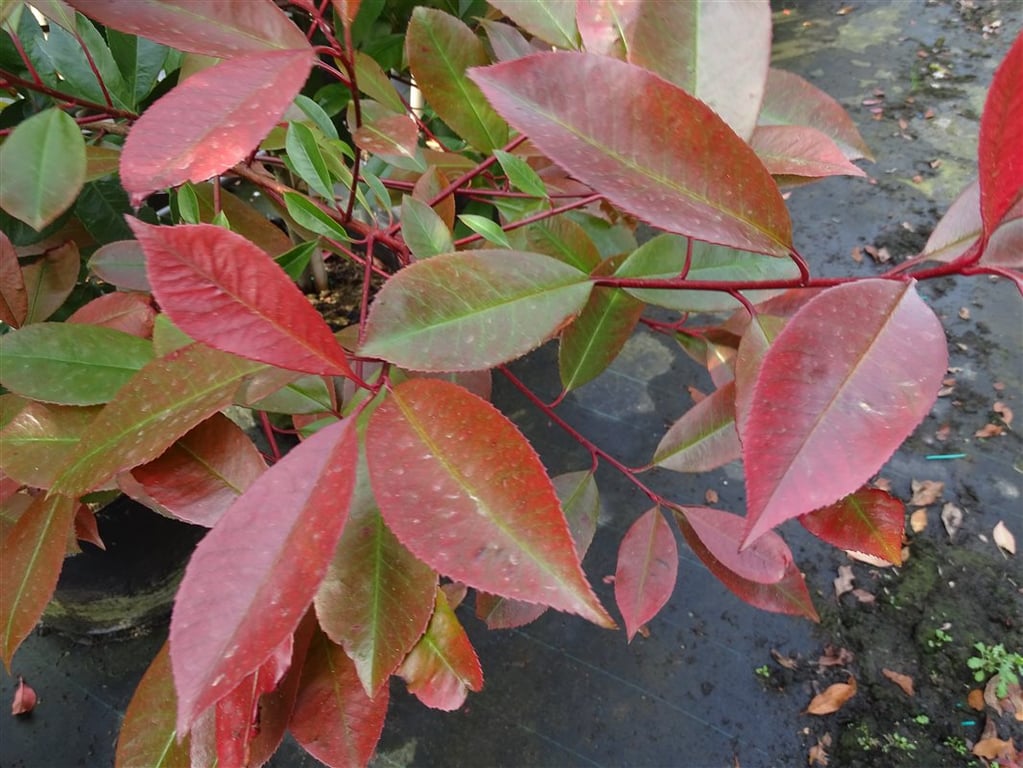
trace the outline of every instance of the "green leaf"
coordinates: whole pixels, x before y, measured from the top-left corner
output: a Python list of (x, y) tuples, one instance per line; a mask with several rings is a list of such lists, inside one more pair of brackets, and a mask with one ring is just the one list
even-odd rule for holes
[(86, 229), (98, 243), (103, 244), (132, 238), (132, 234), (125, 221), (124, 215), (132, 212), (130, 202), (117, 177), (112, 177), (85, 184), (75, 205), (75, 213)]
[[(696, 281), (730, 281), (746, 283), (752, 288), (760, 281), (795, 279), (799, 277), (798, 268), (792, 260), (775, 258), (698, 241), (692, 243), (692, 261), (685, 279)], [(684, 267), (688, 238), (675, 235), (663, 234), (649, 240), (632, 253), (615, 273), (615, 277), (631, 277), (655, 279), (677, 279)], [(742, 306), (738, 300), (722, 291), (660, 289), (630, 289), (628, 292), (642, 301), (682, 312), (717, 312), (732, 311)], [(780, 292), (779, 290), (743, 290), (743, 294), (753, 303), (758, 303)]]
[(337, 130), (326, 111), (315, 101), (302, 94), (298, 94), (295, 99), (295, 103), (301, 110), (319, 129), (325, 137), (335, 140), (339, 138)]
[(314, 191), (326, 200), (333, 203), (334, 198), (333, 185), (327, 167), (312, 130), (304, 124), (294, 122), (289, 125), (285, 143), (288, 156), (294, 170), (309, 186)]
[(416, 258), (421, 260), (443, 253), (453, 252), (455, 249), (449, 229), (439, 215), (428, 204), (409, 196), (405, 196), (402, 201), (401, 214), (402, 234), (406, 243)]
[(515, 358), (540, 345), (584, 306), (593, 285), (584, 273), (541, 254), (498, 250), (481, 250), (440, 255), (402, 269), (383, 286), (370, 309), (365, 341), (360, 354), (381, 358), (413, 370), (442, 371), (483, 370)]
[(228, 405), (244, 377), (260, 369), (260, 365), (212, 349), (200, 344), (192, 344), (148, 364), (127, 383), (97, 417), (88, 436), (80, 442), (63, 467), (53, 487), (54, 492), (78, 495), (103, 484), (119, 472), (154, 459), (197, 424)]
[(286, 384), (278, 390), (250, 404), (254, 410), (291, 414), (310, 414), (328, 412), (334, 407), (326, 384), (322, 376), (305, 375)]
[(195, 188), (190, 182), (186, 182), (176, 191), (176, 202), (179, 216), (182, 222), (189, 224), (197, 224), (201, 222), (198, 199), (196, 195)]
[(83, 408), (52, 405), (30, 401), (0, 430), (0, 443), (3, 447), (3, 472), (15, 480), (35, 488), (49, 488), (55, 478), (57, 469), (87, 430), (98, 412), (98, 407)]
[(579, 387), (600, 375), (615, 359), (632, 333), (644, 309), (644, 304), (619, 289), (596, 286), (580, 314), (562, 333), (559, 349), (559, 368), (562, 384), (567, 392)]
[(462, 214), (458, 216), (459, 220), (474, 232), (480, 235), (488, 241), (496, 245), (511, 250), (512, 246), (506, 234), (499, 225), (490, 219), (483, 216), (471, 214)]
[(494, 150), (493, 153), (513, 186), (524, 193), (543, 198), (547, 197), (548, 193), (543, 181), (528, 163), (522, 158), (502, 150)]
[(106, 327), (73, 323), (41, 323), (28, 326), (0, 338), (0, 349), (4, 362), (2, 373), (3, 386), (26, 397), (66, 405), (91, 405), (109, 401), (132, 376), (153, 358), (152, 342)]
[(508, 142), (508, 126), (487, 101), (479, 89), (465, 74), (469, 67), (485, 65), (489, 62), (481, 42), (464, 23), (442, 11), (420, 7), (415, 9), (407, 31), (406, 50), (410, 68), (428, 103), (442, 120), (477, 150), (488, 152)]
[(579, 49), (580, 45), (580, 38), (575, 19), (576, 8), (574, 3), (563, 0), (531, 0), (525, 3), (514, 0), (496, 0), (490, 3), (506, 16), (531, 34), (559, 48)]
[(164, 67), (169, 51), (167, 47), (143, 37), (127, 34), (111, 28), (106, 30), (107, 41), (112, 55), (124, 80), (126, 94), (131, 97), (132, 107), (136, 108), (153, 90)]
[(680, 472), (700, 472), (709, 471), (741, 457), (741, 448), (735, 423), (735, 384), (730, 382), (699, 402), (674, 423), (657, 447), (652, 463), (665, 468)]
[(524, 228), (526, 244), (525, 250), (546, 254), (574, 267), (588, 274), (600, 264), (602, 256), (597, 246), (584, 227), (566, 215), (563, 214), (539, 221)]
[(132, 111), (134, 99), (127, 86), (105, 40), (89, 19), (76, 12), (77, 32), (88, 49), (88, 58), (78, 39), (60, 26), (52, 27), (42, 48), (62, 78), (61, 90), (99, 104), (107, 104), (107, 97), (89, 61), (90, 56), (115, 108)]
[(342, 226), (325, 212), (301, 194), (290, 192), (284, 192), (284, 198), (288, 213), (298, 225), (314, 233), (336, 240), (347, 242), (351, 240)]
[(300, 243), (287, 251), (276, 257), (275, 261), (280, 265), (292, 280), (297, 281), (301, 278), (310, 261), (312, 254), (318, 248), (318, 243), (314, 240)]
[(390, 79), (377, 62), (371, 57), (361, 51), (355, 51), (355, 69), (359, 90), (368, 95), (395, 113), (405, 113), (406, 108)]
[(28, 311), (23, 325), (42, 322), (51, 316), (64, 302), (74, 289), (80, 271), (81, 261), (78, 249), (74, 241), (68, 241), (62, 245), (46, 251), (40, 259), (23, 267), (22, 271), (28, 302)]
[(85, 143), (78, 126), (70, 116), (55, 107), (29, 118), (16, 127), (0, 147), (0, 162), (5, 182), (0, 189), (0, 207), (39, 231), (52, 222), (73, 204), (84, 182), (86, 167)]

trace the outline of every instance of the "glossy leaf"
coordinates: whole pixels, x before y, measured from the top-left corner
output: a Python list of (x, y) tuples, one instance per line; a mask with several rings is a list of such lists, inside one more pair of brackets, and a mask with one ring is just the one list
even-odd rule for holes
[[(600, 509), (600, 502), (597, 486), (592, 472), (582, 471), (562, 474), (551, 479), (563, 509), (576, 550), (582, 559), (588, 550), (596, 530)], [(507, 629), (525, 625), (533, 621), (547, 611), (546, 606), (501, 597), (483, 592), (477, 592), (475, 607), (477, 617), (485, 621), (489, 629)]]
[(929, 412), (947, 369), (946, 339), (940, 322), (910, 283), (881, 280), (869, 280), (833, 287), (812, 299), (790, 319), (765, 355), (752, 393), (752, 407), (742, 440), (747, 484), (748, 526), (745, 545), (783, 521), (830, 504), (856, 490), (877, 471)]
[[(981, 219), (979, 183), (975, 181), (968, 185), (948, 209), (933, 230), (923, 250), (923, 254), (930, 260), (949, 262), (965, 254), (981, 237), (983, 226)], [(1007, 213), (999, 226), (991, 235), (984, 248), (980, 263), (987, 265), (1023, 269), (1023, 199), (1021, 199)]]
[(483, 18), (478, 21), (486, 34), (488, 41), (497, 61), (504, 61), (519, 58), (537, 52), (537, 48), (532, 45), (516, 27), (508, 23), (498, 22)]
[(355, 51), (355, 68), (359, 89), (388, 109), (397, 114), (405, 113), (406, 107), (387, 74), (383, 70), (378, 62), (363, 51)]
[(414, 167), (425, 169), (425, 165), (418, 155), (418, 145), (419, 131), (417, 125), (405, 114), (395, 114), (388, 112), (384, 114), (373, 115), (363, 111), (364, 121), (353, 133), (353, 139), (356, 145), (365, 151), (387, 158), (398, 158)]
[(402, 236), (417, 260), (421, 260), (440, 254), (455, 251), (449, 228), (432, 207), (413, 197), (406, 196), (402, 198), (401, 214)]
[(293, 637), (290, 633), (260, 666), (229, 693), (215, 704), (215, 737), (218, 764), (246, 766), (250, 764), (253, 742), (260, 736), (262, 729), (261, 701), (264, 696), (273, 692), (292, 662)]
[(35, 498), (0, 543), (0, 656), (9, 672), (13, 655), (21, 643), (36, 625), (53, 593), (62, 567), (67, 539), (72, 530), (76, 501), (66, 496), (40, 494)]
[(3, 447), (0, 464), (6, 474), (22, 483), (37, 488), (50, 488), (60, 467), (88, 429), (98, 412), (99, 408), (81, 408), (52, 405), (29, 401), (0, 431), (0, 441)]
[(144, 339), (151, 336), (155, 320), (156, 312), (148, 296), (137, 292), (115, 292), (102, 295), (82, 306), (66, 319), (68, 323), (77, 323), (107, 328)]
[(513, 187), (522, 192), (542, 198), (547, 196), (547, 190), (541, 178), (523, 158), (501, 150), (496, 150), (492, 153), (497, 157), (502, 169)]
[(131, 224), (147, 255), (147, 271), (154, 295), (175, 324), (192, 337), (225, 351), (282, 368), (324, 375), (352, 376), (343, 349), (337, 344), (329, 327), (279, 266), (270, 257), (242, 237), (222, 228), (207, 224), (154, 227), (133, 219)]
[(212, 527), (232, 504), (266, 469), (266, 464), (257, 448), (241, 428), (221, 413), (215, 415), (196, 426), (153, 461), (133, 469), (132, 474), (151, 498), (176, 517), (190, 523)]
[(69, 0), (70, 4), (83, 13), (113, 29), (143, 37), (185, 51), (221, 58), (229, 58), (238, 54), (279, 49), (302, 49), (309, 45), (303, 33), (274, 3), (267, 0), (221, 0), (211, 3), (197, 3), (191, 0), (135, 0), (127, 6), (117, 0)]
[(0, 189), (0, 208), (39, 231), (52, 222), (73, 204), (84, 182), (86, 166), (84, 139), (77, 125), (69, 115), (57, 108), (51, 108), (30, 117), (16, 126), (0, 147), (0, 166), (7, 181)]
[(169, 52), (168, 48), (145, 37), (124, 33), (111, 28), (106, 30), (106, 36), (110, 51), (124, 81), (126, 94), (130, 99), (131, 105), (134, 109), (153, 89), (157, 83)]
[(902, 565), (902, 542), (905, 523), (905, 504), (881, 489), (863, 488), (845, 497), (835, 504), (799, 517), (802, 526), (819, 538), (837, 547), (878, 557), (895, 565)]
[(98, 415), (88, 435), (72, 452), (53, 486), (53, 490), (71, 495), (79, 495), (102, 484), (120, 472), (156, 458), (179, 437), (214, 413), (229, 405), (241, 379), (257, 370), (257, 365), (216, 351), (199, 344), (191, 344), (148, 364), (120, 389), (115, 397)]
[(382, 358), (408, 369), (432, 371), (465, 371), (486, 369), (523, 355), (551, 337), (566, 320), (582, 310), (592, 287), (586, 275), (549, 257), (525, 252), (497, 250), (449, 253), (410, 265), (386, 282), (371, 306), (361, 355)]
[(564, 214), (534, 223), (525, 228), (526, 249), (533, 252), (545, 254), (587, 273), (597, 268), (601, 261), (601, 252), (584, 228), (578, 223)]
[[(692, 245), (691, 260), (686, 278), (695, 281), (734, 281), (753, 286), (759, 281), (797, 279), (800, 273), (794, 262), (788, 259), (777, 259), (702, 242), (694, 241)], [(684, 269), (688, 238), (665, 234), (655, 236), (631, 253), (615, 272), (615, 277), (633, 277), (651, 279), (677, 279)], [(628, 288), (628, 292), (642, 301), (682, 312), (715, 312), (730, 311), (741, 307), (738, 300), (722, 291)], [(742, 292), (752, 303), (758, 303), (777, 293), (773, 290), (747, 290)]]
[(305, 82), (313, 62), (312, 51), (300, 50), (265, 52), (239, 56), (191, 76), (151, 106), (133, 126), (125, 143), (121, 161), (121, 182), (135, 202), (154, 191), (189, 181), (198, 182), (220, 173), (245, 158), (279, 120)]
[(603, 373), (618, 355), (631, 335), (645, 308), (644, 304), (620, 289), (598, 286), (593, 290), (581, 313), (562, 333), (559, 348), (559, 369), (562, 385), (567, 392), (576, 389)]
[(131, 232), (126, 223), (124, 217), (131, 207), (129, 199), (117, 178), (111, 177), (87, 183), (82, 189), (74, 208), (75, 215), (87, 231), (97, 243), (105, 243), (121, 241), (131, 237)]
[[(763, 95), (770, 58), (771, 34), (771, 13), (767, 0), (737, 3), (704, 0), (696, 2), (647, 2), (638, 4), (627, 14), (628, 22), (622, 30), (628, 61), (660, 75), (708, 105), (742, 138), (748, 140), (752, 134)], [(742, 30), (742, 45), (736, 45), (735, 30)]]
[(836, 175), (844, 175), (864, 177), (865, 173), (847, 159), (841, 149), (829, 136), (813, 128), (801, 126), (759, 126), (754, 132), (750, 143), (770, 173), (776, 176), (790, 176), (812, 178), (819, 178)]
[(7, 389), (37, 400), (66, 405), (90, 405), (108, 402), (125, 383), (153, 358), (152, 342), (106, 327), (73, 323), (38, 323), (4, 335), (0, 340), (0, 353), (3, 357), (2, 384)]
[(507, 236), (498, 224), (491, 219), (484, 216), (471, 214), (461, 214), (457, 217), (461, 223), (490, 243), (510, 250), (512, 246)]
[(729, 382), (696, 404), (671, 426), (656, 448), (652, 463), (658, 466), (678, 472), (702, 472), (717, 468), (741, 457), (742, 450), (735, 424), (735, 383)]
[(14, 328), (19, 328), (24, 322), (28, 313), (28, 298), (24, 279), (14, 246), (5, 234), (0, 231), (0, 320)]
[(529, 33), (556, 47), (575, 49), (580, 46), (580, 40), (575, 21), (575, 0), (533, 0), (527, 3), (517, 2), (513, 0), (495, 0), (489, 3)]
[(78, 248), (74, 242), (70, 241), (48, 250), (36, 260), (21, 269), (28, 299), (28, 312), (24, 324), (43, 322), (62, 306), (76, 285), (81, 263)]
[(374, 699), (369, 698), (364, 691), (354, 666), (341, 647), (333, 643), (320, 631), (313, 636), (302, 672), (301, 682), (290, 724), (290, 730), (296, 741), (317, 760), (334, 768), (366, 765), (372, 756), (382, 731), (389, 702), (389, 691), (385, 686)]
[(436, 202), (433, 202), (441, 192), (448, 187), (450, 181), (443, 171), (436, 166), (431, 166), (420, 177), (416, 182), (413, 188), (412, 197), (429, 205), (445, 224), (449, 231), (453, 230), (455, 218), (455, 211), (456, 207), (453, 195), (449, 195)]
[[(275, 258), (292, 248), (292, 244), (288, 236), (265, 216), (243, 199), (221, 188), (219, 198), (220, 210), (230, 221), (232, 231), (246, 238), (262, 250)], [(214, 203), (214, 185), (210, 183), (191, 185), (197, 201), (200, 223), (212, 223), (217, 212)]]
[(320, 208), (311, 200), (301, 194), (292, 192), (284, 192), (284, 199), (289, 216), (301, 227), (313, 233), (344, 242), (350, 239), (346, 231), (341, 224)]
[[(739, 249), (785, 256), (791, 247), (791, 224), (778, 188), (753, 151), (707, 105), (649, 71), (624, 62), (591, 54), (545, 53), (470, 71), (471, 76), (503, 116), (560, 166), (628, 212), (664, 230)], [(616, 105), (612, 112), (596, 109), (585, 95), (593, 92), (592, 83), (601, 83), (600, 98)], [(745, 180), (740, 191), (731, 180)], [(574, 93), (580, 98), (565, 98), (566, 93)]]
[(110, 103), (114, 108), (131, 109), (133, 99), (112, 56), (105, 39), (89, 20), (80, 15), (67, 19), (67, 29), (62, 25), (51, 28), (45, 39), (39, 41), (32, 47), (36, 57), (43, 56), (47, 59), (47, 68), (52, 67), (62, 90), (99, 104)]
[(616, 601), (625, 621), (627, 636), (629, 643), (642, 626), (656, 615), (672, 595), (676, 582), (678, 566), (678, 552), (674, 533), (659, 508), (655, 506), (635, 521), (623, 537), (619, 550), (615, 580)]
[(323, 629), (333, 641), (341, 644), (353, 662), (367, 696), (379, 696), (388, 679), (425, 630), (432, 613), (437, 577), (433, 570), (414, 557), (388, 529), (370, 497), (370, 503), (360, 510), (353, 510), (323, 582), (315, 598), (317, 616)]
[(289, 124), (285, 142), (288, 158), (292, 167), (301, 179), (307, 183), (310, 189), (326, 200), (334, 201), (333, 184), (324, 159), (312, 130), (301, 122), (294, 122)]
[(178, 742), (176, 727), (176, 698), (171, 671), (169, 652), (169, 644), (165, 642), (143, 676), (128, 705), (118, 736), (114, 768), (133, 768), (144, 765), (156, 768), (189, 768), (191, 764), (190, 757), (190, 741), (188, 735)]
[(480, 691), (483, 685), (483, 674), (477, 655), (442, 590), (436, 590), (436, 605), (426, 632), (405, 659), (398, 672), (408, 685), (408, 690), (427, 706), (446, 711), (452, 711), (462, 706), (469, 691)]
[(475, 148), (485, 153), (502, 146), (508, 142), (508, 126), (487, 102), (477, 86), (468, 78), (466, 72), (469, 67), (488, 64), (488, 59), (480, 41), (462, 21), (439, 10), (420, 7), (414, 10), (406, 34), (406, 53), (411, 71), (429, 104), (443, 121)]
[(762, 610), (793, 615), (801, 615), (815, 622), (819, 620), (802, 575), (793, 561), (788, 547), (777, 534), (770, 532), (743, 552), (739, 551), (745, 523), (744, 518), (724, 511), (701, 507), (687, 507), (674, 510), (675, 518), (690, 548), (718, 580), (743, 601)]
[(770, 345), (784, 326), (786, 319), (771, 315), (758, 313), (749, 322), (742, 336), (734, 359), (735, 381), (735, 424), (741, 442), (744, 438), (750, 415), (753, 409), (754, 387), (765, 355)]
[(1018, 37), (996, 71), (990, 87), (981, 120), (978, 151), (981, 212), (985, 237), (989, 237), (1023, 192), (1023, 126), (1019, 117), (1023, 112), (1023, 33)]
[(614, 626), (589, 586), (582, 571), (557, 496), (535, 452), (514, 425), (493, 406), (456, 385), (434, 379), (413, 379), (396, 386), (371, 417), (365, 443), (372, 487), (387, 525), (410, 551), (440, 573), (474, 588), (504, 596), (543, 604), (581, 616), (602, 626)]
[(151, 290), (146, 271), (145, 257), (140, 243), (134, 239), (106, 244), (94, 252), (88, 263), (90, 269), (102, 280), (125, 290), (147, 291)]
[(253, 672), (293, 633), (309, 605), (326, 570), (344, 525), (354, 482), (357, 453), (355, 429), (351, 422), (342, 420), (308, 438), (257, 479), (199, 544), (187, 567), (177, 595), (170, 630), (171, 655), (178, 701), (178, 729), (187, 730), (199, 715)]
[(842, 150), (845, 157), (850, 161), (862, 158), (873, 159), (871, 153), (845, 109), (833, 98), (800, 76), (786, 71), (771, 68), (768, 73), (763, 101), (757, 123), (766, 126), (805, 126), (813, 128), (829, 136)]

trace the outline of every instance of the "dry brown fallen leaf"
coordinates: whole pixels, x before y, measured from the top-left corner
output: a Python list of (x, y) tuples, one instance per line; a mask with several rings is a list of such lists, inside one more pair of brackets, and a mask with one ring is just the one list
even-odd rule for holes
[(979, 438), (988, 438), (1003, 435), (1005, 431), (1004, 426), (988, 423), (974, 433), (974, 437)]
[(882, 477), (878, 477), (872, 484), (872, 486), (880, 490), (891, 493), (892, 489), (891, 481), (887, 478)]
[(884, 668), (882, 674), (902, 689), (904, 693), (912, 698), (915, 694), (913, 677)]
[(853, 590), (854, 577), (851, 566), (846, 565), (838, 566), (838, 575), (833, 581), (837, 599), (844, 594)]
[(998, 697), (998, 689), (1002, 683), (1000, 675), (994, 675), (987, 683), (983, 692), (983, 702), (989, 707), (1000, 714), (1013, 714), (1016, 720), (1023, 721), (1023, 691), (1019, 683), (1005, 683), (1005, 695), (1002, 699)]
[(782, 655), (779, 650), (771, 648), (770, 653), (771, 657), (781, 666), (787, 669), (792, 670), (797, 669), (798, 665), (797, 659)]
[(867, 604), (871, 604), (875, 603), (876, 599), (874, 595), (866, 590), (859, 588), (852, 589), (852, 595), (856, 598), (859, 603)]
[(993, 529), (993, 538), (996, 545), (1005, 553), (1011, 555), (1016, 555), (1016, 545), (1015, 538), (1011, 531), (1006, 527), (1003, 521), (999, 521)]
[(858, 692), (855, 678), (850, 675), (846, 683), (837, 683), (830, 686), (824, 691), (814, 697), (807, 708), (806, 713), (820, 716), (835, 713)]
[(941, 514), (941, 519), (943, 524), (950, 539), (952, 539), (961, 526), (963, 521), (963, 512), (961, 508), (951, 503), (946, 503), (943, 507)]
[(859, 552), (852, 550), (844, 550), (847, 556), (852, 560), (870, 565), (879, 568), (885, 568), (892, 567), (894, 564), (882, 558), (867, 553)]
[(980, 689), (972, 689), (969, 693), (967, 699), (968, 706), (977, 711), (983, 711), (985, 707), (985, 699), (984, 692)]
[(910, 517), (910, 524), (911, 530), (915, 533), (921, 533), (926, 529), (928, 521), (927, 518), (927, 512), (925, 508), (920, 508), (913, 512)]
[(1010, 426), (1013, 419), (1013, 411), (1003, 402), (997, 401), (992, 405), (992, 410), (999, 415), (1006, 426)]
[(30, 713), (36, 705), (37, 701), (37, 696), (34, 690), (29, 686), (25, 684), (24, 679), (19, 676), (19, 683), (13, 699), (11, 713), (16, 716)]
[(719, 500), (719, 496), (717, 492), (713, 489), (707, 489), (705, 493), (705, 502), (708, 504), (716, 504)]
[(808, 765), (828, 766), (829, 758), (826, 750), (831, 747), (832, 741), (831, 734), (825, 734), (817, 740), (817, 744), (811, 747), (808, 753)]
[(911, 484), (913, 495), (908, 505), (918, 507), (927, 506), (936, 502), (942, 495), (944, 488), (944, 482), (929, 480), (920, 481), (912, 479)]
[(996, 737), (990, 737), (978, 741), (974, 746), (972, 752), (975, 756), (989, 760), (996, 761), (1001, 765), (1014, 764), (1018, 753), (1013, 740), (1003, 740)]
[(829, 644), (825, 646), (823, 655), (818, 659), (818, 665), (822, 667), (835, 666), (846, 666), (854, 661), (854, 654), (846, 648), (838, 648)]

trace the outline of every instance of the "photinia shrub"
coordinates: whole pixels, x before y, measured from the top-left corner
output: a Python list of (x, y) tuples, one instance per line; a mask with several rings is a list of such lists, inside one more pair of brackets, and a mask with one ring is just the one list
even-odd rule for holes
[[(360, 1), (54, 0), (3, 5), (0, 74), (10, 97), (1, 115), (0, 274), (3, 541), (0, 556), (0, 655), (7, 667), (53, 593), (70, 541), (94, 534), (93, 513), (113, 494), (125, 493), (164, 515), (207, 527), (180, 584), (167, 643), (146, 673), (129, 707), (118, 745), (117, 765), (261, 765), (287, 732), (327, 765), (366, 764), (383, 727), (392, 675), (429, 707), (454, 710), (483, 685), (483, 672), (456, 610), (471, 588), (476, 615), (493, 628), (520, 627), (552, 607), (613, 630), (617, 621), (594, 593), (580, 564), (594, 535), (600, 500), (593, 473), (601, 462), (621, 472), (650, 499), (621, 540), (614, 595), (629, 640), (657, 615), (676, 585), (678, 535), (737, 598), (769, 611), (818, 618), (803, 578), (776, 526), (794, 517), (825, 542), (899, 563), (905, 508), (869, 481), (930, 410), (948, 365), (943, 328), (916, 290), (917, 281), (950, 275), (999, 275), (1023, 285), (1019, 224), (1023, 219), (1023, 39), (1017, 39), (995, 75), (981, 123), (978, 179), (950, 209), (921, 255), (872, 279), (815, 277), (795, 247), (782, 188), (833, 175), (857, 175), (869, 151), (841, 106), (804, 79), (770, 67), (771, 19), (768, 4), (473, 0), (448, 10)], [(629, 467), (573, 429), (506, 365), (555, 338), (563, 396), (602, 375), (639, 324), (669, 335), (708, 369), (716, 389), (666, 430), (643, 467)], [(524, 434), (488, 400), (495, 371), (592, 454), (592, 466), (551, 478)], [(702, 472), (742, 459), (749, 503), (744, 515), (663, 497), (641, 482), (644, 469)], [(357, 294), (343, 323), (312, 300), (341, 270)], [(264, 450), (226, 413), (247, 412), (262, 426)], [(301, 437), (290, 453), (280, 447), (283, 432)]]

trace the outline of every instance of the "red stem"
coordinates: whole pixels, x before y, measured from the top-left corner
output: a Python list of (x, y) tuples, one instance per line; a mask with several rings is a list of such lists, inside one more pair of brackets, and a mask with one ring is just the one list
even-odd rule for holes
[(137, 119), (138, 115), (132, 112), (111, 107), (69, 95), (45, 85), (32, 82), (19, 77), (5, 70), (0, 69), (0, 77), (5, 85), (11, 85), (26, 88), (80, 107), (102, 113), (110, 117), (118, 117), (131, 120)]

